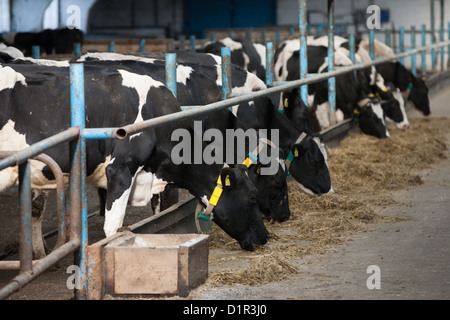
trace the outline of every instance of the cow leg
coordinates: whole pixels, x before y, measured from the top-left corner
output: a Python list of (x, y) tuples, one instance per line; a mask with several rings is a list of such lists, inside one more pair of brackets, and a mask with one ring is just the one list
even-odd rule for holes
[(158, 214), (161, 210), (161, 205), (160, 201), (161, 199), (160, 194), (154, 194), (151, 200), (151, 205), (153, 213), (154, 214)]
[(133, 172), (129, 170), (129, 168), (125, 166), (120, 167), (116, 165), (118, 161), (116, 160), (113, 165), (109, 165), (106, 170), (107, 180), (107, 189), (106, 204), (104, 228), (105, 235), (108, 237), (116, 233), (118, 229), (122, 226), (125, 215), (127, 204), (132, 190), (133, 184), (138, 172), (143, 169), (141, 167)]
[(99, 198), (99, 216), (105, 216), (105, 210), (106, 202), (107, 190), (102, 188), (98, 188), (97, 191)]
[(32, 205), (32, 243), (33, 259), (37, 260), (43, 258), (47, 255), (48, 250), (42, 234), (42, 222), (48, 196), (48, 194), (46, 191), (38, 190), (33, 190)]
[(169, 186), (167, 186), (164, 191), (160, 194), (160, 210), (163, 211), (170, 207), (178, 202), (178, 188)]

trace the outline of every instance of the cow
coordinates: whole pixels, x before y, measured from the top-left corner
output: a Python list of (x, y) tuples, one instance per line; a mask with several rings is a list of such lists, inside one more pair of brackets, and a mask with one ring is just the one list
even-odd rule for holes
[[(379, 64), (376, 67), (377, 71), (382, 75), (385, 80), (394, 84), (399, 89), (405, 100), (412, 102), (412, 104), (426, 116), (431, 115), (428, 88), (426, 82), (426, 78), (423, 76), (416, 77), (399, 62), (396, 61)], [(378, 57), (389, 57), (395, 55), (391, 48), (375, 39), (374, 44), (374, 54)], [(365, 38), (358, 42), (359, 47), (368, 50), (369, 44), (369, 40)]]
[[(268, 241), (269, 234), (263, 223), (256, 201), (256, 189), (241, 166), (227, 167), (222, 164), (202, 165), (173, 165), (169, 153), (176, 143), (170, 139), (172, 131), (181, 127), (191, 130), (192, 122), (185, 120), (177, 123), (143, 131), (121, 140), (86, 140), (87, 158), (87, 181), (96, 187), (107, 190), (104, 230), (107, 237), (113, 235), (122, 225), (127, 203), (140, 198), (133, 186), (138, 177), (142, 180), (155, 178), (164, 183), (170, 182), (188, 190), (199, 199), (207, 199), (216, 187), (219, 175), (229, 183), (223, 183), (223, 192), (214, 210), (213, 221), (238, 242), (244, 250), (253, 250), (255, 244), (262, 245)], [(0, 118), (0, 150), (21, 150), (70, 126), (70, 104), (68, 92), (70, 82), (67, 62), (29, 60), (0, 65), (0, 101), (3, 109)], [(123, 69), (91, 64), (85, 65), (86, 111), (87, 127), (117, 127), (179, 111), (180, 105), (171, 92), (164, 84), (148, 75), (133, 73), (122, 61)], [(32, 189), (50, 189), (55, 187), (53, 175), (47, 166), (32, 162)], [(64, 145), (48, 150), (47, 154), (55, 160), (64, 172), (69, 172), (68, 145)], [(0, 172), (0, 192), (17, 183), (17, 168), (8, 168)]]
[(208, 41), (200, 52), (213, 54), (221, 57), (221, 49), (224, 47), (229, 47), (231, 52), (231, 62), (248, 71), (255, 74), (259, 78), (265, 82), (266, 76), (266, 49), (264, 45), (258, 43), (254, 43), (247, 39), (232, 39), (228, 37), (212, 43)]
[[(351, 72), (336, 77), (336, 106), (338, 110), (335, 115), (339, 120), (343, 118), (353, 118), (363, 132), (381, 138), (389, 137), (389, 133), (386, 127), (384, 119), (384, 112), (379, 102), (376, 98), (371, 96), (370, 88), (366, 85), (361, 85), (358, 80), (365, 80), (365, 75), (360, 72), (355, 73)], [(279, 81), (287, 81), (299, 79), (299, 42), (294, 40), (283, 42), (275, 54), (274, 73), (275, 78)], [(326, 81), (322, 81), (308, 86), (311, 100), (316, 107), (316, 115), (322, 129), (330, 126), (328, 115), (328, 86)], [(326, 70), (327, 62), (327, 48), (323, 46), (308, 46), (308, 73), (319, 73)], [(339, 51), (335, 51), (335, 61), (336, 65), (348, 65), (352, 63), (345, 54)]]
[(32, 56), (32, 46), (38, 46), (41, 48), (41, 52), (45, 52), (47, 54), (68, 54), (73, 53), (75, 43), (79, 43), (82, 44), (84, 40), (84, 33), (80, 30), (75, 28), (71, 29), (67, 28), (63, 28), (59, 29), (46, 29), (40, 32), (23, 32), (19, 33), (13, 32), (7, 33), (0, 37), (0, 42), (4, 42), (8, 45), (16, 47), (26, 55), (24, 56)]
[(5, 44), (0, 42), (0, 63), (6, 63), (11, 61), (17, 58), (21, 58), (25, 56), (23, 54), (21, 51), (14, 47), (8, 46)]
[[(369, 87), (371, 92), (380, 98), (382, 107), (385, 115), (388, 119), (393, 121), (399, 129), (405, 130), (409, 128), (409, 123), (404, 106), (404, 102), (403, 98), (396, 88), (391, 83), (386, 83), (382, 76), (377, 71), (373, 65), (372, 67), (359, 71), (358, 80), (362, 86)], [(340, 36), (335, 36), (334, 39), (335, 50), (339, 52), (338, 55), (342, 54), (349, 58), (350, 58), (349, 46), (349, 40)], [(370, 62), (372, 61), (368, 52), (363, 47), (356, 45), (355, 63)], [(308, 37), (307, 41), (309, 46), (323, 46), (328, 47), (328, 36), (315, 37)], [(349, 65), (350, 63), (350, 59), (343, 63)], [(363, 74), (366, 78), (362, 77)]]
[[(288, 171), (299, 184), (302, 190), (310, 194), (319, 195), (333, 191), (329, 174), (326, 151), (320, 136), (309, 131), (302, 131), (310, 125), (295, 127), (285, 116), (278, 112), (279, 96), (274, 95), (268, 98), (257, 99), (249, 104), (254, 108), (255, 112), (249, 113), (245, 103), (234, 107), (232, 111), (242, 123), (246, 123), (247, 128), (256, 128), (277, 129), (280, 133), (280, 145), (283, 152), (280, 159), (286, 160), (302, 143), (303, 155), (308, 155), (300, 160), (296, 157), (290, 162), (291, 170)], [(195, 68), (216, 82), (218, 86), (222, 87), (220, 57), (212, 54), (204, 54), (192, 52), (177, 52), (177, 61), (181, 64), (187, 64), (197, 62)], [(232, 93), (242, 93), (261, 90), (267, 87), (261, 79), (237, 66), (232, 64)], [(130, 59), (140, 59), (144, 56), (155, 59), (162, 59), (164, 53), (146, 53)], [(307, 134), (306, 139), (302, 139), (298, 144), (296, 142), (303, 132)], [(88, 55), (92, 57), (99, 54), (93, 53)], [(267, 113), (272, 111), (278, 111), (275, 113)], [(313, 159), (318, 161), (307, 161)], [(256, 124), (253, 118), (257, 119)]]
[[(187, 53), (180, 57), (191, 63), (178, 64), (177, 69), (177, 98), (182, 105), (187, 106), (196, 106), (203, 105), (218, 101), (222, 95), (221, 89), (216, 80), (204, 75), (205, 72), (209, 74), (217, 71), (217, 65), (203, 66), (192, 63), (192, 61), (197, 61), (201, 58), (210, 58), (210, 55), (191, 53)], [(260, 177), (256, 175), (250, 175), (258, 190), (258, 203), (262, 211), (267, 218), (281, 222), (286, 220), (290, 217), (290, 212), (287, 199), (287, 186), (284, 172), (281, 167), (276, 174), (268, 176)], [(161, 77), (161, 81), (164, 81), (164, 55), (160, 53), (152, 54), (152, 58), (138, 57), (113, 53), (87, 53), (78, 59), (85, 62), (97, 61), (97, 64), (104, 60), (106, 65), (123, 61), (131, 60), (149, 64), (156, 64), (159, 68), (159, 74), (152, 73), (154, 77)], [(210, 117), (202, 121), (205, 128), (219, 128), (224, 125), (235, 127), (242, 126), (242, 122), (255, 128), (256, 123), (252, 117), (256, 117), (249, 108), (242, 107), (236, 114), (231, 116), (229, 120), (223, 117), (221, 122), (214, 121), (209, 121)], [(144, 65), (138, 70), (134, 70), (143, 74), (150, 71), (154, 72), (155, 67), (148, 71)], [(245, 86), (245, 80), (244, 85), (239, 89), (242, 91), (251, 89)], [(278, 189), (274, 188), (267, 188), (266, 184), (278, 186)], [(272, 199), (276, 204), (267, 204), (267, 199)], [(254, 168), (250, 168), (250, 172), (255, 172)], [(280, 184), (279, 181), (283, 181), (284, 175), (284, 183)], [(249, 128), (245, 125), (244, 130)], [(250, 74), (250, 78), (255, 77)], [(256, 168), (256, 164), (251, 166)], [(222, 130), (227, 129), (223, 126)], [(235, 92), (239, 91), (235, 88)]]

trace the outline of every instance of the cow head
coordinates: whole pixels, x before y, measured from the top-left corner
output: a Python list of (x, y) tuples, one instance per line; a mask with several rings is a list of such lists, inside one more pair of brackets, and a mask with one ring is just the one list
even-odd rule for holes
[(383, 110), (379, 102), (375, 100), (363, 99), (365, 100), (360, 101), (354, 111), (353, 115), (353, 119), (364, 133), (370, 135), (374, 136), (381, 139), (389, 137), (389, 133), (387, 130), (384, 119), (384, 115)]
[(312, 136), (307, 134), (300, 142), (296, 142), (293, 149), (287, 157), (287, 160), (291, 162), (288, 169), (291, 176), (298, 182), (301, 189), (310, 194), (317, 195), (333, 192), (327, 160), (327, 155), (321, 135)]
[(261, 167), (266, 166), (262, 164), (254, 164), (249, 167), (248, 175), (258, 190), (257, 199), (258, 206), (267, 219), (271, 218), (278, 222), (282, 222), (288, 220), (290, 216), (290, 212), (288, 198), (288, 190), (285, 171), (281, 166), (275, 175), (267, 175), (261, 174)]
[(238, 241), (242, 249), (253, 251), (255, 245), (263, 245), (269, 240), (269, 233), (264, 224), (257, 202), (258, 191), (249, 178), (247, 174), (247, 167), (244, 165), (238, 165), (233, 168), (230, 167), (222, 169), (220, 174), (223, 188), (223, 191), (217, 204), (213, 212), (213, 221), (230, 236)]
[(425, 77), (412, 77), (412, 82), (408, 86), (408, 90), (410, 90), (409, 95), (407, 99), (414, 103), (414, 106), (422, 112), (426, 116), (431, 114), (430, 108), (430, 104), (428, 94), (428, 88), (425, 82)]

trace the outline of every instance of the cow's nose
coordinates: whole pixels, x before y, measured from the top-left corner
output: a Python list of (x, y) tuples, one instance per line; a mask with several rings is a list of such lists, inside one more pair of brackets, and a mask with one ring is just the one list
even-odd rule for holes
[(405, 124), (402, 129), (405, 130), (409, 129), (410, 125), (409, 124)]

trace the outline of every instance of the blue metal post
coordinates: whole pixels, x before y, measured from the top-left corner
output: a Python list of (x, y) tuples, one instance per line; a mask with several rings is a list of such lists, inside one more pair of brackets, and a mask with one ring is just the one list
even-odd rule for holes
[(273, 43), (269, 41), (266, 45), (266, 84), (268, 87), (273, 85), (274, 78), (273, 73), (273, 62), (274, 56)]
[[(328, 37), (328, 72), (332, 72), (334, 69), (334, 50), (335, 52), (334, 45), (334, 0), (328, 0), (328, 30), (329, 28)], [(330, 118), (334, 124), (336, 122), (335, 114), (336, 110), (336, 84), (335, 77), (328, 78), (328, 94), (329, 110)]]
[(374, 41), (374, 31), (372, 28), (369, 32), (369, 54), (371, 59), (373, 60), (375, 58)]
[(216, 37), (215, 33), (211, 33), (210, 37), (210, 41), (212, 42), (216, 42)]
[(234, 31), (230, 30), (229, 32), (229, 36), (232, 40), (234, 37)]
[(166, 54), (165, 57), (165, 67), (166, 77), (165, 75), (166, 82), (166, 86), (171, 90), (175, 97), (177, 97), (177, 73), (176, 58), (176, 54)]
[[(421, 61), (422, 67), (421, 67), (423, 76), (424, 75), (426, 75), (426, 50), (425, 50), (421, 52)], [(422, 25), (421, 28), (421, 45), (423, 48), (426, 44), (426, 34), (425, 25)]]
[(356, 60), (355, 59), (355, 39), (354, 34), (350, 34), (349, 37), (349, 48), (350, 58), (353, 64), (355, 64)]
[[(417, 76), (416, 56), (416, 55), (417, 54), (412, 54), (411, 57), (411, 69), (414, 76)], [(416, 47), (416, 40), (415, 42), (416, 36), (416, 31), (414, 26), (412, 26), (411, 29), (411, 49), (415, 49)]]
[(385, 44), (389, 47), (391, 47), (391, 29), (386, 29), (385, 32)]
[(245, 30), (245, 37), (247, 40), (251, 40), (251, 37), (250, 30), (251, 29), (247, 28)]
[(139, 52), (143, 53), (144, 51), (145, 53), (145, 47), (146, 41), (145, 39), (141, 39), (140, 42), (139, 48)]
[[(404, 27), (399, 27), (399, 53), (403, 53), (405, 52), (404, 43), (404, 36), (405, 32)], [(404, 58), (401, 58), (399, 59), (401, 64), (404, 65)]]
[(32, 58), (35, 59), (40, 59), (40, 46), (33, 46), (32, 49)]
[(115, 42), (113, 41), (112, 40), (109, 44), (109, 46), (108, 51), (112, 53), (113, 52), (115, 52)]
[[(82, 288), (76, 292), (78, 299), (86, 299), (87, 289), (87, 247), (88, 243), (87, 214), (87, 200), (85, 187), (86, 185), (86, 149), (85, 140), (81, 135), (75, 143), (75, 151), (74, 162), (79, 162), (80, 187), (71, 182), (70, 186), (72, 194), (79, 192), (80, 196), (80, 204), (81, 225), (80, 236), (81, 246), (76, 255), (76, 262), (80, 269), (80, 281)], [(79, 63), (70, 64), (70, 88), (71, 110), (71, 126), (80, 128), (80, 133), (85, 127), (85, 107), (84, 84), (84, 65)], [(71, 203), (71, 211), (72, 209), (78, 205)]]
[(189, 50), (191, 51), (195, 51), (196, 43), (196, 37), (195, 35), (191, 35), (190, 38), (190, 43)]
[[(308, 74), (307, 46), (307, 38), (306, 40), (307, 32), (307, 0), (298, 0), (299, 6), (299, 22), (300, 44), (300, 67), (299, 65), (300, 71), (300, 79), (306, 79)], [(301, 88), (301, 97), (306, 106), (308, 106), (308, 86), (304, 84)]]
[(225, 48), (221, 48), (222, 64), (222, 84), (223, 100), (226, 100), (231, 93), (232, 86), (231, 81), (231, 51), (229, 47), (223, 47)]
[[(449, 44), (447, 50), (448, 50), (447, 54), (448, 52), (448, 58), (447, 65), (450, 66), (450, 46)], [(448, 40), (450, 40), (450, 22), (448, 22), (447, 30), (448, 36)]]
[[(443, 45), (440, 49), (441, 59), (440, 58), (441, 62), (441, 71), (445, 70), (444, 69), (444, 47)], [(444, 41), (444, 30), (442, 29), (440, 29), (440, 40), (441, 42)]]
[[(434, 4), (435, 0), (430, 0), (430, 17), (431, 29), (430, 27), (431, 33), (431, 43), (434, 44), (435, 44), (435, 13), (434, 15), (435, 8)], [(433, 48), (431, 49), (432, 61), (432, 71), (434, 74), (435, 70), (436, 60), (436, 56), (435, 49)]]
[(281, 36), (280, 31), (277, 27), (276, 32), (276, 42), (275, 40), (276, 47), (278, 47), (281, 41)]
[(74, 56), (77, 57), (81, 56), (81, 44), (79, 43), (75, 43), (74, 46)]
[(19, 253), (20, 259), (20, 272), (32, 272), (32, 204), (31, 181), (31, 175), (30, 162), (27, 161), (19, 166), (19, 219), (20, 241)]

